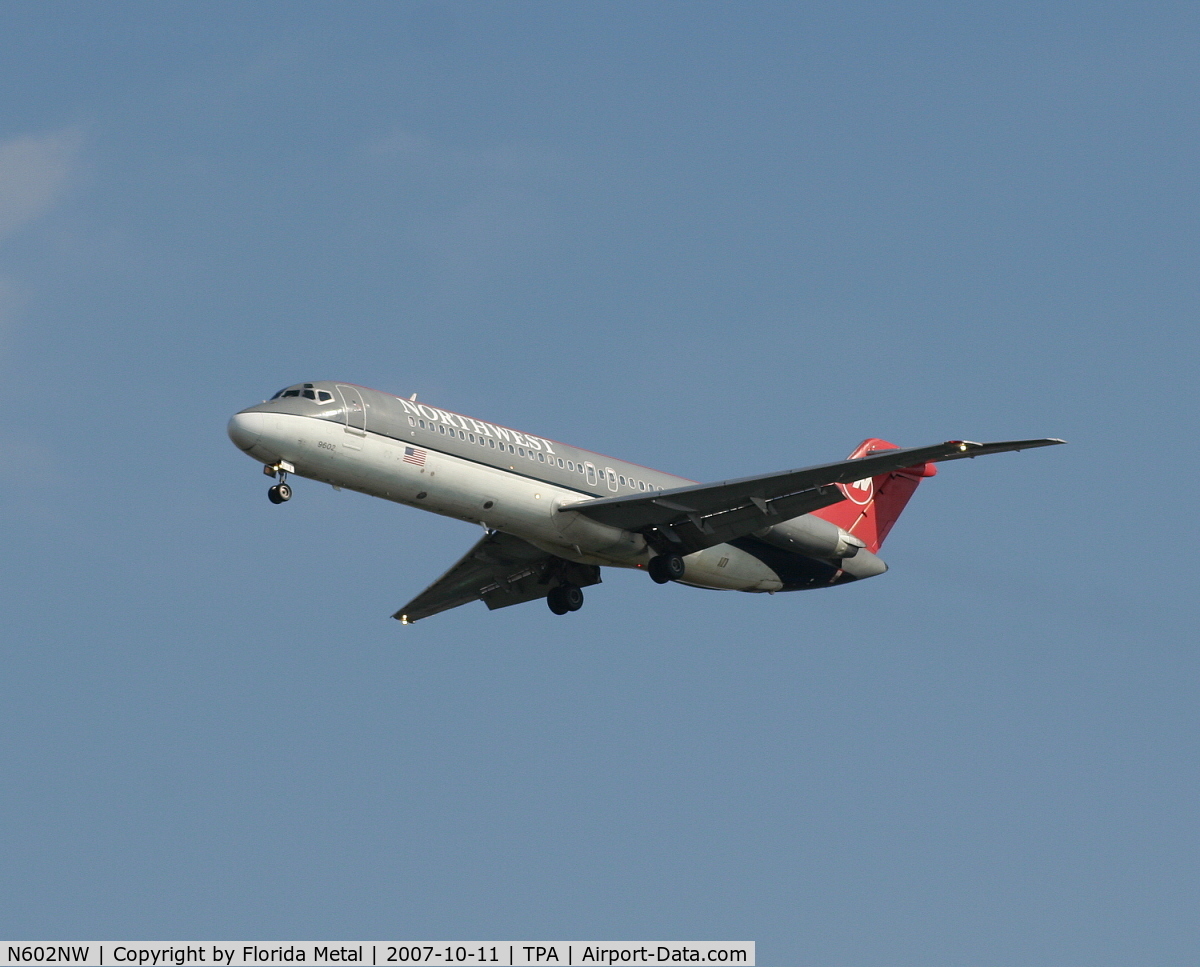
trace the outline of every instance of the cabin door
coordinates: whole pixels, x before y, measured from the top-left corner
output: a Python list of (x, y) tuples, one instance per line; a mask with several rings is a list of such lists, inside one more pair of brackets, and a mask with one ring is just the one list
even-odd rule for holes
[(366, 433), (366, 416), (365, 405), (359, 390), (355, 387), (338, 384), (337, 388), (342, 398), (344, 405), (344, 430), (343, 445), (351, 449), (361, 450)]

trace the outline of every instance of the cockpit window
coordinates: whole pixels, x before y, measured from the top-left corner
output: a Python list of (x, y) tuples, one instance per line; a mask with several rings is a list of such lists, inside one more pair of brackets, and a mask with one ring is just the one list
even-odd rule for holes
[(333, 401), (333, 394), (328, 391), (315, 389), (313, 383), (306, 383), (299, 387), (286, 388), (276, 393), (271, 399), (302, 397), (306, 399), (316, 401), (323, 404)]

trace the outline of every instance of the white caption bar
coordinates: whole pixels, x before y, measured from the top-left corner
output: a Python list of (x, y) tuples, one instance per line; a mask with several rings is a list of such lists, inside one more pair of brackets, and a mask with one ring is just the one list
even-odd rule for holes
[(0, 967), (55, 964), (76, 967), (255, 967), (344, 964), (390, 967), (394, 965), (479, 965), (583, 967), (646, 964), (724, 964), (751, 967), (755, 964), (755, 942), (628, 941), (620, 942), (511, 941), (267, 942), (20, 942), (0, 941)]

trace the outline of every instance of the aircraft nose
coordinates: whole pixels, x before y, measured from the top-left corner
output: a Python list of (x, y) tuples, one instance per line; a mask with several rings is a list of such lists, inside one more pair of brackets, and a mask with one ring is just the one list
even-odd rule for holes
[(241, 412), (234, 415), (230, 420), (227, 427), (228, 434), (232, 442), (241, 450), (248, 451), (258, 442), (263, 430), (264, 417), (261, 413)]

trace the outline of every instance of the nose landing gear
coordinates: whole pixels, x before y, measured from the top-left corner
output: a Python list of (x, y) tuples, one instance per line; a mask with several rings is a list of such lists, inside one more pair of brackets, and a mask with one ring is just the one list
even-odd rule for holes
[(291, 464), (282, 461), (277, 465), (265, 465), (263, 469), (265, 475), (275, 477), (278, 473), (279, 483), (268, 488), (268, 498), (274, 504), (279, 504), (288, 501), (292, 495), (292, 491), (286, 480), (288, 473), (295, 469)]
[(547, 605), (555, 615), (564, 615), (569, 612), (581, 610), (584, 600), (583, 592), (578, 586), (571, 584), (561, 584), (551, 589), (547, 597)]

